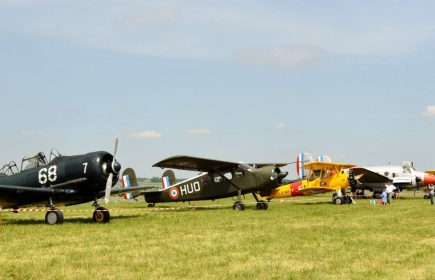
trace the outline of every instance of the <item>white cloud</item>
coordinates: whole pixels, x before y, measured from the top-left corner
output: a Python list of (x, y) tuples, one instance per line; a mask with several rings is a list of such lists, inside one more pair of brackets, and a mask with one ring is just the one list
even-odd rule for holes
[(420, 115), (424, 117), (434, 117), (435, 115), (435, 105), (430, 105), (428, 106), (427, 106), (425, 111), (423, 111)]
[(27, 137), (33, 137), (31, 136), (40, 137), (44, 137), (49, 138), (47, 137), (57, 136), (56, 134), (44, 133), (45, 132), (41, 133), (26, 132), (22, 132), (21, 135)]
[(213, 132), (209, 129), (199, 129), (197, 130), (187, 130), (186, 133), (191, 134), (209, 134)]
[(154, 131), (146, 131), (138, 133), (134, 133), (129, 135), (128, 138), (135, 139), (152, 138), (161, 138), (162, 136), (162, 134), (153, 130)]
[(272, 127), (276, 129), (281, 129), (285, 127), (285, 124), (283, 123), (279, 123), (272, 126)]
[(143, 26), (149, 23), (158, 22), (163, 22), (175, 20), (180, 18), (180, 14), (179, 10), (171, 8), (166, 8), (161, 10), (147, 11), (138, 12), (130, 18), (122, 22), (122, 25), (126, 26), (137, 27)]
[(325, 51), (318, 47), (309, 45), (299, 45), (295, 46), (281, 48), (276, 48), (266, 51), (246, 50), (238, 52), (233, 56), (233, 60), (240, 62), (258, 64), (270, 64), (289, 65), (293, 66), (305, 64), (319, 61), (323, 59), (326, 55)]

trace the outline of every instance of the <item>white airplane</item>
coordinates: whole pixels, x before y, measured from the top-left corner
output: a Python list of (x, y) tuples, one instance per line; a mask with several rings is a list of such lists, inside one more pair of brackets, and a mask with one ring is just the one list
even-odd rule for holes
[(402, 166), (379, 166), (355, 167), (351, 169), (358, 180), (357, 181), (356, 189), (361, 190), (367, 190), (372, 191), (374, 196), (380, 195), (385, 187), (386, 181), (391, 180), (395, 186), (400, 188), (400, 190), (413, 190), (423, 188), (430, 184), (435, 184), (435, 176), (433, 170), (429, 170), (425, 172), (417, 171), (414, 167), (412, 162), (404, 161)]

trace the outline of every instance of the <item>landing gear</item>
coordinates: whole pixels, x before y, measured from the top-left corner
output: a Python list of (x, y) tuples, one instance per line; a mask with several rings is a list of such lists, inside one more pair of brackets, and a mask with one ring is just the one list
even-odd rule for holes
[(52, 225), (57, 224), (62, 224), (64, 219), (63, 213), (58, 209), (53, 207), (46, 213), (45, 220), (46, 224)]
[(110, 214), (108, 210), (106, 208), (102, 207), (98, 207), (94, 212), (93, 214), (93, 218), (94, 222), (99, 223), (105, 223), (109, 222), (110, 218)]
[(332, 203), (336, 205), (349, 204), (353, 203), (352, 202), (352, 198), (350, 196), (346, 195), (340, 197), (339, 198), (335, 192), (332, 197)]
[(259, 210), (267, 210), (268, 208), (268, 203), (266, 201), (262, 200), (261, 200), (257, 202), (256, 207)]
[(341, 205), (344, 204), (344, 201), (342, 197), (336, 197), (333, 199), (333, 203), (337, 205)]
[(236, 201), (233, 205), (233, 209), (238, 211), (242, 211), (245, 210), (245, 204), (241, 201)]
[[(267, 210), (268, 208), (268, 202), (267, 202), (263, 200), (259, 200), (256, 194), (257, 193), (252, 193), (254, 197), (257, 202), (256, 207), (259, 210)], [(270, 200), (269, 201), (270, 203)]]
[(93, 218), (94, 222), (99, 223), (106, 223), (110, 221), (110, 215), (109, 211), (105, 208), (104, 207), (100, 207), (98, 200), (98, 198), (95, 198), (95, 200), (92, 206), (94, 206), (96, 209), (93, 214)]
[(146, 206), (149, 208), (151, 208), (155, 206), (155, 204), (154, 203), (150, 203)]

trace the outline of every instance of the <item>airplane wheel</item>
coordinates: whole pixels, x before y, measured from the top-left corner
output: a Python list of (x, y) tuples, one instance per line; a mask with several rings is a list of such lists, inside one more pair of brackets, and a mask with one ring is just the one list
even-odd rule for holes
[(334, 201), (334, 202), (336, 205), (340, 205), (343, 204), (343, 201), (341, 197), (336, 197)]
[[(110, 214), (107, 210), (107, 209), (103, 207), (98, 207), (95, 212), (94, 210), (93, 217), (94, 222), (99, 223), (105, 223), (109, 222), (110, 218)], [(101, 211), (98, 211), (99, 210)]]
[(151, 208), (155, 206), (154, 203), (150, 203), (146, 206), (149, 208)]
[(268, 208), (268, 203), (266, 201), (262, 200), (258, 202), (257, 202), (256, 206), (258, 210), (267, 210)]
[(45, 218), (45, 222), (50, 225), (58, 224), (62, 224), (64, 219), (63, 213), (58, 209), (57, 208), (53, 208), (48, 211), (47, 212)]
[(351, 204), (351, 202), (352, 202), (350, 197), (349, 196), (345, 196), (344, 198), (344, 202), (347, 204)]
[(241, 211), (245, 210), (245, 205), (244, 203), (240, 201), (236, 201), (233, 205), (233, 209), (239, 211), (239, 210)]
[(263, 202), (263, 210), (267, 210), (268, 208), (268, 203), (267, 202)]

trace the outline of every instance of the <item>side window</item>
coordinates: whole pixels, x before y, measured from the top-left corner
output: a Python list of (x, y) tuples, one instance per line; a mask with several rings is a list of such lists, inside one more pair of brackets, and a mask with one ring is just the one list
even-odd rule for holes
[(219, 174), (215, 173), (214, 172), (213, 179), (214, 177), (214, 182), (217, 183), (222, 181), (222, 178)]
[(211, 179), (210, 176), (207, 175), (207, 176), (202, 177), (201, 179), (204, 186), (207, 185), (209, 185), (211, 183)]

